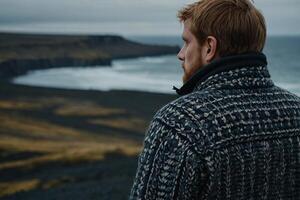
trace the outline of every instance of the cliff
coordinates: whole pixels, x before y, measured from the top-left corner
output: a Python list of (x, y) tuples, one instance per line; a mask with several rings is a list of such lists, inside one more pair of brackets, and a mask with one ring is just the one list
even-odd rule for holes
[(153, 45), (143, 44), (128, 40), (120, 36), (107, 35), (97, 36), (87, 36), (57, 35), (27, 34), (5, 33), (0, 33), (0, 78), (8, 78), (24, 74), (30, 70), (51, 68), (55, 67), (78, 66), (88, 66), (111, 65), (112, 59), (133, 58), (147, 56), (154, 56), (170, 54), (174, 54), (179, 51), (179, 47), (175, 46), (157, 45)]

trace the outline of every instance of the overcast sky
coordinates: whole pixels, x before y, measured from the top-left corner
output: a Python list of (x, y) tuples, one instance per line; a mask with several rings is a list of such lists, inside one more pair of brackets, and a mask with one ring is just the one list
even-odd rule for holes
[[(177, 35), (181, 33), (182, 29), (176, 18), (177, 9), (178, 11), (182, 6), (195, 1), (191, 0), (0, 0), (0, 30), (10, 31), (23, 31), (69, 33), (89, 33), (93, 34), (102, 33), (115, 33), (125, 35)], [(267, 21), (268, 31), (269, 35), (300, 35), (300, 0), (254, 0), (255, 4), (263, 13)]]

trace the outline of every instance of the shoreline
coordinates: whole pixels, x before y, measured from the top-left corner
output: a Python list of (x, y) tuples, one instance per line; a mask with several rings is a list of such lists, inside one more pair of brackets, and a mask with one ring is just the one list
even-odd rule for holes
[(10, 78), (25, 74), (28, 70), (55, 68), (59, 67), (96, 66), (111, 65), (112, 60), (117, 59), (121, 59), (157, 56), (175, 54), (181, 49), (175, 45), (157, 45), (145, 44), (129, 40), (119, 35), (66, 35), (60, 34), (54, 35), (40, 34), (14, 33), (0, 32), (0, 78)]
[[(32, 86), (67, 89), (91, 90), (104, 91), (119, 90), (136, 91), (166, 94), (176, 94), (172, 86), (181, 87), (182, 83), (179, 81), (180, 75), (179, 69), (174, 73), (174, 64), (170, 65), (169, 63), (175, 61), (175, 55), (163, 55), (165, 56), (148, 57), (125, 59), (115, 59), (113, 62), (111, 67), (107, 66), (103, 67), (102, 66), (94, 67), (69, 67), (35, 70), (30, 71), (25, 75), (16, 77), (11, 80), (12, 83), (17, 84)], [(161, 69), (162, 67), (164, 71), (161, 76), (151, 73)], [(172, 74), (168, 75), (164, 72), (172, 70)], [(131, 73), (134, 69), (138, 72)], [(150, 68), (153, 64), (153, 68)]]

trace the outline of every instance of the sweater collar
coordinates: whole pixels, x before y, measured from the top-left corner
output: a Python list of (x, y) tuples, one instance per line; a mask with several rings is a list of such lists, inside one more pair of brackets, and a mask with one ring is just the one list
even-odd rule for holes
[[(238, 87), (238, 83), (237, 79), (244, 78), (244, 80), (239, 84), (243, 84), (246, 86), (250, 86), (249, 81), (252, 77), (262, 80), (270, 77), (267, 67), (267, 61), (266, 56), (262, 53), (249, 53), (247, 54), (243, 54), (224, 57), (215, 60), (209, 64), (202, 67), (179, 89), (175, 87), (173, 89), (180, 95), (185, 95), (190, 93), (196, 90), (200, 90), (209, 87), (216, 87), (220, 88), (220, 86), (226, 87), (231, 86), (235, 86), (231, 83), (235, 82)], [(273, 83), (269, 78), (266, 83), (259, 83), (255, 86), (263, 85), (267, 85), (271, 86)], [(247, 77), (249, 80), (247, 82)], [(243, 85), (240, 85), (241, 88)]]

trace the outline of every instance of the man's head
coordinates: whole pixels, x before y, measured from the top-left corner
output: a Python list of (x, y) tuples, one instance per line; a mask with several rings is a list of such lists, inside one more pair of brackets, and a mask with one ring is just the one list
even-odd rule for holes
[(178, 55), (178, 57), (182, 62), (184, 73), (183, 81), (185, 82), (201, 67), (211, 62), (214, 58), (251, 52), (260, 52), (263, 50), (266, 38), (266, 29), (264, 17), (254, 6), (249, 0), (201, 0), (180, 10), (178, 14), (179, 19), (184, 25), (183, 35), (184, 45)]

